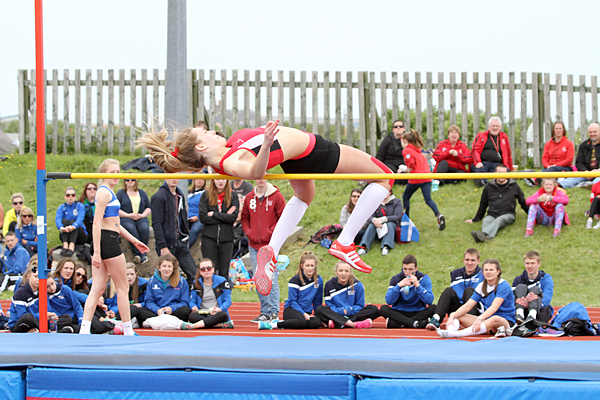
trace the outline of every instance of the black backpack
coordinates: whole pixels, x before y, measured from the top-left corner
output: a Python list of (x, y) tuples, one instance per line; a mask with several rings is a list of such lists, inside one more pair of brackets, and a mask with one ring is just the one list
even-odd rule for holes
[(338, 224), (334, 225), (327, 225), (320, 229), (314, 234), (311, 236), (310, 240), (306, 243), (304, 247), (311, 243), (318, 244), (324, 239), (334, 240), (339, 235), (342, 230), (341, 226)]
[(571, 318), (563, 323), (561, 326), (561, 330), (563, 330), (566, 335), (573, 336), (592, 336), (596, 335), (596, 334), (590, 322), (590, 321), (583, 320), (578, 318)]

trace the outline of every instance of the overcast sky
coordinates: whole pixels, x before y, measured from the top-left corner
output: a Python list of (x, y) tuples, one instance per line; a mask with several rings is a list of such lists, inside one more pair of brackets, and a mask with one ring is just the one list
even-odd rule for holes
[[(496, 72), (541, 72), (573, 74), (578, 85), (580, 75), (597, 75), (600, 56), (598, 49), (600, 2), (594, 1), (515, 0), (493, 1), (391, 1), (263, 0), (255, 1), (239, 0), (199, 1), (189, 0), (187, 4), (188, 68), (209, 69), (324, 71), (402, 71), (441, 72), (491, 72), (494, 80)], [(44, 61), (46, 69), (166, 69), (167, 0), (105, 0), (101, 1), (53, 0), (44, 4)], [(17, 114), (17, 69), (35, 69), (34, 0), (0, 0), (0, 117)]]

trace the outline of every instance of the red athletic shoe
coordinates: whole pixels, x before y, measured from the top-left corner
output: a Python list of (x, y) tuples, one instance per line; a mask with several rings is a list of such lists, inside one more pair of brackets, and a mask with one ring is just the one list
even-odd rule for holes
[(264, 296), (268, 296), (271, 290), (273, 273), (276, 267), (277, 263), (272, 247), (268, 246), (264, 246), (257, 252), (257, 271), (255, 272), (254, 279), (257, 291)]
[(332, 244), (329, 250), (329, 254), (347, 263), (352, 267), (357, 270), (366, 273), (370, 273), (373, 269), (363, 261), (357, 253), (355, 244), (353, 243), (347, 246), (345, 246), (339, 243), (336, 239)]

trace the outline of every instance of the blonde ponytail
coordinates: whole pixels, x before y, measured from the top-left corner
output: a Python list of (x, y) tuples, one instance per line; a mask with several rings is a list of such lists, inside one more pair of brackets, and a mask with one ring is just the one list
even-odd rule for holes
[(155, 124), (153, 123), (148, 132), (144, 133), (141, 138), (136, 140), (136, 148), (143, 147), (147, 149), (156, 164), (160, 166), (165, 172), (170, 173), (185, 171), (201, 171), (205, 166), (205, 162), (201, 154), (196, 150), (195, 146), (198, 142), (196, 134), (191, 130), (194, 128), (187, 128), (179, 132), (175, 130), (175, 135), (173, 140), (169, 140), (167, 130), (163, 127), (158, 131), (155, 130)]

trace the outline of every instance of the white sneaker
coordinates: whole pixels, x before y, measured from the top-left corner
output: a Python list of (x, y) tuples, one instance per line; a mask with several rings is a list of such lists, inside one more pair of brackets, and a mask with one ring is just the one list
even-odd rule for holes
[(508, 336), (507, 335), (506, 330), (504, 326), (501, 326), (497, 328), (497, 331), (494, 337), (496, 338), (500, 338)]
[(367, 253), (365, 249), (361, 248), (359, 250), (358, 248), (357, 254), (360, 256), (365, 255)]
[(383, 256), (387, 256), (389, 252), (389, 248), (386, 246), (384, 246), (381, 251), (381, 255)]
[(600, 222), (599, 222), (592, 228), (595, 229), (600, 229)]
[(591, 229), (592, 227), (593, 221), (592, 219), (588, 219), (586, 223), (586, 229)]

